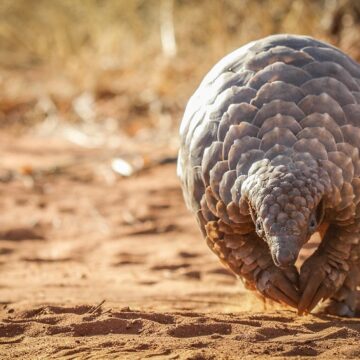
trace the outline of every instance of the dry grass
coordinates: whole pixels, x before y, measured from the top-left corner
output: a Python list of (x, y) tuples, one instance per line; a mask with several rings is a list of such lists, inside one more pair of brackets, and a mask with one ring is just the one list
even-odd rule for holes
[[(173, 124), (177, 123), (186, 101), (203, 75), (218, 59), (231, 50), (251, 40), (275, 33), (297, 33), (311, 35), (331, 42), (347, 51), (356, 58), (360, 57), (359, 43), (360, 37), (360, 7), (357, 0), (257, 0), (174, 0), (172, 12), (178, 54), (173, 57), (165, 56), (161, 41), (161, 27), (165, 20), (162, 12), (170, 0), (35, 0), (1, 0), (0, 5), (0, 88), (2, 95), (0, 102), (0, 120), (5, 124), (20, 122), (28, 124), (42, 119), (38, 112), (28, 112), (41, 97), (50, 98), (57, 108), (68, 119), (77, 119), (72, 103), (74, 98), (87, 91), (93, 96), (97, 105), (96, 118), (100, 120), (110, 116), (134, 132), (145, 122), (152, 125), (157, 122), (160, 114)], [(17, 109), (18, 102), (25, 106), (25, 111)]]

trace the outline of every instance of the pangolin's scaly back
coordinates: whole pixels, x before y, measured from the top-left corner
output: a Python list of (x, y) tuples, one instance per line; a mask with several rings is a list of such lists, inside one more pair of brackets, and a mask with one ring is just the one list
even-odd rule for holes
[[(311, 163), (314, 159), (323, 171), (313, 176), (314, 186), (322, 189), (327, 186), (327, 191), (332, 194), (326, 205), (330, 214), (339, 222), (348, 222), (356, 216), (360, 216), (360, 161), (359, 157), (360, 137), (360, 66), (337, 48), (311, 38), (302, 36), (276, 35), (249, 44), (232, 53), (219, 62), (204, 79), (188, 104), (180, 129), (181, 143), (178, 165), (178, 173), (182, 181), (184, 195), (188, 206), (196, 212), (202, 225), (213, 219), (223, 219), (225, 223), (236, 226), (246, 223), (246, 218), (241, 215), (242, 182), (252, 174), (260, 174), (263, 163), (279, 164), (279, 154), (282, 158), (288, 156), (294, 161)], [(306, 205), (306, 195), (302, 194)]]

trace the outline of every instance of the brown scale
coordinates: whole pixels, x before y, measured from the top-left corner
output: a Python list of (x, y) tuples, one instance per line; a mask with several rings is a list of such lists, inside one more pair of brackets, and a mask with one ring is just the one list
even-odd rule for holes
[[(287, 35), (276, 35), (254, 42), (224, 58), (205, 78), (189, 102), (180, 128), (181, 142), (178, 164), (178, 172), (181, 179), (186, 203), (196, 214), (201, 231), (209, 247), (220, 258), (221, 262), (243, 280), (247, 288), (258, 291), (264, 296), (296, 308), (300, 314), (311, 311), (323, 299), (322, 311), (343, 316), (354, 316), (357, 305), (356, 289), (360, 282), (360, 66), (335, 47), (308, 37)], [(323, 238), (318, 249), (298, 270), (294, 265), (301, 248), (316, 231)]]

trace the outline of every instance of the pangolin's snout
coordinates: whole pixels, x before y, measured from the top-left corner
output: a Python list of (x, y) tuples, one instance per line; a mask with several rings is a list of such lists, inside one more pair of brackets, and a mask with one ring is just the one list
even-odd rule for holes
[(292, 236), (283, 236), (279, 237), (271, 237), (270, 248), (273, 260), (276, 266), (283, 268), (288, 267), (294, 265), (297, 259), (300, 249), (297, 245), (297, 239)]
[(278, 251), (274, 254), (272, 255), (275, 265), (279, 267), (287, 267), (293, 265), (295, 265), (294, 264), (296, 260), (296, 256), (288, 250), (286, 249), (278, 249)]

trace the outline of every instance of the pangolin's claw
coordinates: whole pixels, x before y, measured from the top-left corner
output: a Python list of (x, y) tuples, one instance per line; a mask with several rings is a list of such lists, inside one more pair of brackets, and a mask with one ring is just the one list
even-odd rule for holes
[[(320, 286), (325, 277), (325, 273), (321, 271), (315, 271), (310, 278), (300, 275), (300, 287), (302, 294), (298, 307), (298, 312), (300, 316), (305, 312), (312, 311), (309, 309), (311, 305), (315, 307), (317, 303), (321, 298), (318, 299), (318, 296), (314, 296), (319, 293), (318, 291)], [(316, 298), (317, 301), (315, 302)]]
[(325, 299), (331, 295), (331, 293), (327, 287), (323, 285), (322, 284), (315, 294), (312, 301), (308, 307), (307, 311), (310, 312), (313, 310), (320, 301), (321, 300)]
[(305, 314), (304, 312), (308, 313), (312, 311), (319, 302), (319, 301), (328, 297), (331, 293), (329, 289), (323, 284), (321, 284), (325, 277), (320, 278), (318, 277), (314, 277), (306, 288), (303, 294), (299, 303), (298, 310), (299, 315)]
[(266, 295), (268, 295), (268, 297), (278, 302), (281, 302), (286, 304), (290, 306), (295, 308), (297, 307), (297, 303), (293, 301), (290, 297), (287, 296), (281, 291), (274, 286), (272, 285), (273, 286), (269, 286), (265, 291)]
[[(297, 307), (297, 305), (300, 299), (300, 296), (297, 287), (298, 278), (294, 276), (292, 278), (297, 281), (296, 282), (292, 282), (290, 278), (287, 275), (280, 271), (278, 277), (279, 275), (279, 284), (277, 284), (281, 291), (283, 292), (295, 302)], [(295, 286), (296, 283), (296, 288)]]
[(298, 311), (299, 315), (311, 312), (321, 300), (324, 300), (331, 296), (342, 284), (345, 278), (345, 273), (342, 271), (333, 267), (329, 266), (324, 256), (317, 256), (310, 258), (306, 261), (301, 269), (300, 276), (300, 290), (302, 294), (298, 307)]
[(284, 303), (292, 307), (296, 308), (299, 300), (299, 295), (296, 288), (292, 282), (288, 278), (279, 268), (273, 266), (263, 271), (260, 275), (258, 279), (257, 286), (258, 290), (266, 297), (270, 298), (278, 302)]

